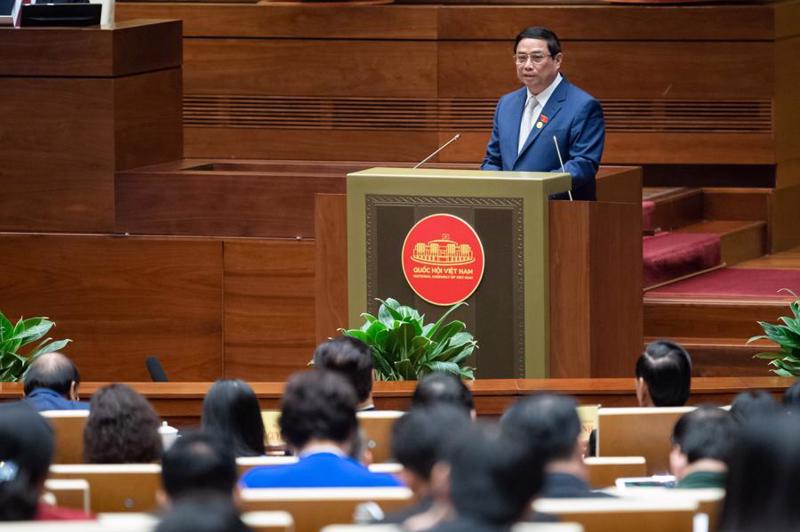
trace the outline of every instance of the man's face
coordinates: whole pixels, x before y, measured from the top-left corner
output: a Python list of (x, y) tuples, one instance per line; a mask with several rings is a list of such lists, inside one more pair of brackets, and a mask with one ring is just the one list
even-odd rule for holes
[(547, 42), (539, 39), (525, 38), (519, 42), (515, 53), (516, 69), (519, 80), (534, 94), (539, 94), (553, 82), (559, 71), (563, 54), (558, 53), (555, 57), (551, 57), (548, 49)]

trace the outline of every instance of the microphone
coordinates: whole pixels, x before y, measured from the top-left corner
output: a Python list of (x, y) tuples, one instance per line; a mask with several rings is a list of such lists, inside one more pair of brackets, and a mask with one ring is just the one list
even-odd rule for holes
[(148, 372), (152, 381), (155, 382), (166, 382), (169, 380), (160, 362), (157, 357), (153, 356), (148, 356), (145, 361)]
[[(553, 139), (557, 154), (561, 167), (561, 171), (562, 173), (566, 173), (565, 171), (564, 164), (560, 151), (558, 141), (556, 136), (554, 134)], [(572, 198), (571, 190), (568, 190), (568, 196), (570, 201), (573, 201), (573, 196)]]
[(444, 144), (442, 145), (412, 168), (414, 169), (418, 168), (455, 141), (460, 138), (460, 134), (461, 133), (457, 134)]

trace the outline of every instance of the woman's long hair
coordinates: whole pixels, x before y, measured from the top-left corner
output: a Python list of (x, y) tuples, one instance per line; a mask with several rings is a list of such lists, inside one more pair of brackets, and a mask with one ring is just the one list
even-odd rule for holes
[(266, 454), (265, 440), (265, 430), (260, 407), (257, 397), (248, 384), (241, 380), (236, 380), (220, 380), (214, 383), (204, 399), (203, 406), (202, 427), (204, 431), (214, 434), (227, 440), (231, 446), (236, 456), (258, 456)]

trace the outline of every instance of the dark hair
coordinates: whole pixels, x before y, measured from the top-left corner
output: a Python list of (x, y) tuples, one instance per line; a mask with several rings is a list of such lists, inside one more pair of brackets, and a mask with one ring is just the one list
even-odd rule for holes
[(69, 396), (72, 384), (80, 384), (80, 376), (77, 368), (72, 361), (61, 353), (54, 352), (39, 356), (30, 365), (24, 375), (24, 394), (28, 395), (38, 388), (44, 388), (52, 390), (65, 397)]
[(690, 355), (683, 347), (674, 342), (663, 340), (658, 340), (647, 345), (644, 352), (636, 362), (636, 378), (642, 378), (647, 385), (650, 396), (655, 406), (682, 406), (686, 404), (690, 393), (692, 364)]
[(514, 47), (514, 51), (515, 53), (521, 40), (529, 38), (546, 41), (550, 55), (554, 57), (561, 52), (561, 46), (560, 41), (554, 32), (544, 27), (533, 26), (525, 29), (518, 34), (515, 40)]
[(91, 399), (90, 412), (84, 432), (84, 458), (87, 463), (149, 463), (159, 459), (162, 449), (161, 439), (158, 431), (159, 425), (159, 418), (148, 401), (126, 384), (112, 384), (97, 390)]
[(340, 373), (350, 381), (357, 394), (358, 401), (363, 402), (367, 400), (372, 390), (373, 380), (372, 374), (373, 370), (373, 361), (371, 348), (365, 343), (353, 337), (347, 336), (339, 336), (321, 344), (316, 349), (313, 356), (313, 364), (315, 368), (331, 370)]
[(427, 406), (444, 403), (465, 409), (469, 414), (474, 408), (474, 402), (472, 394), (468, 387), (455, 374), (440, 372), (434, 372), (424, 376), (417, 382), (411, 401), (412, 407)]
[(786, 389), (783, 396), (782, 401), (783, 406), (790, 410), (800, 410), (800, 379), (794, 382), (790, 387)]
[(730, 412), (734, 420), (739, 423), (742, 423), (749, 419), (768, 415), (772, 415), (780, 413), (781, 407), (770, 394), (762, 390), (740, 392), (734, 399), (731, 405)]
[(735, 435), (736, 425), (731, 414), (720, 408), (709, 406), (702, 406), (681, 416), (673, 427), (672, 442), (687, 456), (687, 460), (690, 464), (702, 459), (713, 459), (727, 463)]
[(508, 409), (501, 418), (501, 426), (508, 432), (522, 435), (521, 440), (534, 443), (546, 462), (562, 459), (567, 459), (574, 455), (581, 431), (581, 423), (576, 409), (578, 405), (573, 398), (549, 393), (540, 393), (519, 400)]
[(181, 436), (164, 454), (162, 461), (162, 483), (166, 493), (172, 501), (201, 492), (211, 492), (224, 496), (232, 496), (238, 477), (236, 457), (222, 439), (214, 435), (200, 432), (195, 432)]
[(356, 415), (357, 398), (354, 389), (345, 378), (335, 372), (323, 370), (313, 370), (294, 374), (287, 382), (283, 395), (281, 413), (279, 423), (284, 440), (296, 449), (302, 449), (311, 439), (323, 439), (343, 443), (354, 435), (358, 426)]
[(413, 408), (394, 423), (392, 428), (391, 445), (392, 457), (407, 470), (413, 473), (425, 481), (429, 481), (433, 465), (444, 458), (447, 441), (471, 422), (469, 415), (463, 409), (450, 404), (441, 404), (428, 407), (417, 407)]
[(53, 433), (49, 423), (31, 407), (23, 402), (0, 404), (0, 521), (32, 520), (36, 515), (41, 488), (47, 475), (54, 451)]
[(204, 497), (191, 497), (180, 501), (169, 509), (155, 529), (155, 532), (247, 532), (252, 531), (242, 521), (236, 508), (230, 498), (202, 496)]
[(243, 381), (238, 380), (219, 380), (214, 383), (206, 395), (203, 402), (202, 427), (205, 432), (212, 433), (229, 441), (236, 456), (259, 456), (266, 454), (265, 440), (265, 430), (259, 402), (251, 387)]
[(726, 532), (755, 532), (759, 531), (780, 532), (796, 531), (800, 525), (800, 483), (796, 482), (800, 475), (800, 453), (797, 448), (800, 437), (800, 418), (782, 415), (755, 419), (747, 422), (737, 437), (732, 450), (726, 484), (726, 493), (721, 512), (719, 530)]
[(482, 425), (468, 424), (461, 433), (452, 435), (447, 461), (450, 465), (450, 498), (458, 514), (471, 520), (498, 525), (508, 525), (519, 519), (528, 510), (531, 500), (541, 487), (543, 479), (543, 464), (539, 455), (518, 439), (501, 430), (495, 425)]

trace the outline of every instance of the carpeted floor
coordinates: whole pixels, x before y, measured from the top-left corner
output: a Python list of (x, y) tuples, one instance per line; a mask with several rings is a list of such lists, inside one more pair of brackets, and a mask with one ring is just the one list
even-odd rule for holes
[(800, 270), (776, 269), (723, 268), (646, 292), (646, 297), (688, 297), (741, 298), (794, 300), (792, 295), (780, 290), (785, 288), (791, 290), (796, 294), (800, 294)]
[(643, 238), (643, 282), (646, 287), (719, 265), (721, 261), (720, 237), (716, 234), (696, 233), (674, 233), (664, 232)]

